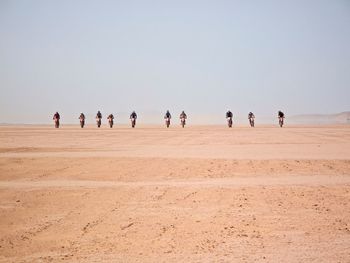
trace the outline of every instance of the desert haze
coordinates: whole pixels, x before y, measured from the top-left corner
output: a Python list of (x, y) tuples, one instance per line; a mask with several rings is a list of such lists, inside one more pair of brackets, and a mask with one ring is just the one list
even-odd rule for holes
[(265, 262), (350, 262), (350, 125), (309, 126), (265, 126), (253, 128), (243, 127), (227, 128), (223, 126), (190, 126), (183, 129), (178, 127), (139, 126), (134, 129), (121, 125), (109, 130), (105, 124), (100, 130), (93, 126), (82, 129), (75, 126), (63, 126), (59, 130), (49, 126), (0, 126), (0, 262)]

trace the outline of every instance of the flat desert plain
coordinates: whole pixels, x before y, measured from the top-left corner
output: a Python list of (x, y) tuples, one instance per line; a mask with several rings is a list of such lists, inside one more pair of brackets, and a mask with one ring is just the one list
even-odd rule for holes
[(49, 126), (0, 126), (0, 262), (258, 262), (350, 262), (350, 126), (288, 126), (281, 128), (276, 126), (240, 127), (228, 128), (224, 126), (189, 126), (182, 129), (178, 125), (167, 129), (163, 126), (138, 126), (134, 129), (118, 125), (113, 128), (89, 126), (83, 129), (73, 126), (63, 126), (59, 130)]

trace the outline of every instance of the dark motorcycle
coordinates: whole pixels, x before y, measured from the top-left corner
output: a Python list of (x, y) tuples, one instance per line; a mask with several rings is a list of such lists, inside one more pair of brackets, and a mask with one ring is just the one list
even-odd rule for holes
[(113, 118), (109, 117), (108, 120), (110, 128), (112, 128), (114, 123)]
[(281, 128), (284, 124), (284, 117), (279, 117), (279, 125)]
[(100, 128), (101, 124), (101, 118), (96, 117), (97, 127)]
[(132, 129), (133, 128), (134, 128), (136, 124), (136, 118), (131, 118)]
[(80, 117), (79, 120), (80, 118), (80, 124), (81, 128), (84, 128), (85, 124), (85, 119)]
[(170, 119), (168, 116), (165, 120), (165, 122), (168, 129), (170, 125)]
[(181, 125), (183, 129), (186, 124), (186, 118), (183, 117), (179, 119), (181, 119)]
[(54, 118), (55, 128), (59, 128), (60, 123), (58, 118)]
[(227, 117), (228, 127), (231, 128), (232, 128), (233, 120), (232, 122), (232, 117)]
[(255, 123), (254, 122), (254, 117), (250, 117), (249, 120), (250, 126), (253, 127), (254, 127)]

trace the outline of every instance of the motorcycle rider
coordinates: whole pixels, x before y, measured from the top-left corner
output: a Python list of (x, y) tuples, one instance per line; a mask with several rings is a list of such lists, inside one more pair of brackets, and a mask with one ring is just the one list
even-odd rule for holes
[(112, 128), (114, 123), (113, 119), (114, 121), (114, 117), (113, 114), (109, 114), (107, 118), (109, 122), (110, 128)]
[(231, 129), (232, 125), (233, 113), (229, 110), (226, 112), (226, 118), (228, 122), (228, 125)]
[(83, 128), (85, 124), (85, 116), (82, 112), (79, 117), (80, 123), (81, 128)]
[(280, 127), (282, 127), (284, 123), (284, 120), (285, 116), (283, 112), (282, 111), (278, 111), (278, 115), (279, 123)]
[(169, 111), (168, 109), (164, 117), (164, 118), (166, 121), (167, 128), (169, 128), (170, 124), (171, 115)]
[(130, 116), (130, 118), (132, 122), (132, 128), (134, 128), (136, 124), (137, 115), (135, 111), (133, 111)]
[(100, 111), (98, 111), (96, 117), (97, 125), (99, 129), (101, 125), (102, 115)]
[(252, 128), (253, 126), (254, 128), (254, 121), (255, 115), (251, 112), (249, 112), (248, 116), (249, 122)]
[(185, 112), (183, 110), (182, 113), (180, 115), (181, 124), (183, 128), (184, 128), (184, 127), (186, 123), (187, 116)]
[(169, 118), (171, 119), (171, 115), (168, 109), (164, 117), (164, 119)]
[(55, 128), (59, 128), (59, 124), (61, 124), (59, 122), (60, 120), (60, 116), (58, 112), (56, 112), (53, 117), (53, 119), (55, 123)]

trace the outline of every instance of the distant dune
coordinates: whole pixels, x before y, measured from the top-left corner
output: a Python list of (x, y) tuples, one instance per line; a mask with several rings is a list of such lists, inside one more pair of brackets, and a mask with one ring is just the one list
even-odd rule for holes
[(347, 112), (343, 112), (335, 114), (328, 114), (330, 115), (322, 114), (313, 114), (297, 115), (289, 117), (288, 120), (289, 123), (302, 124), (350, 124), (350, 111), (345, 111)]

